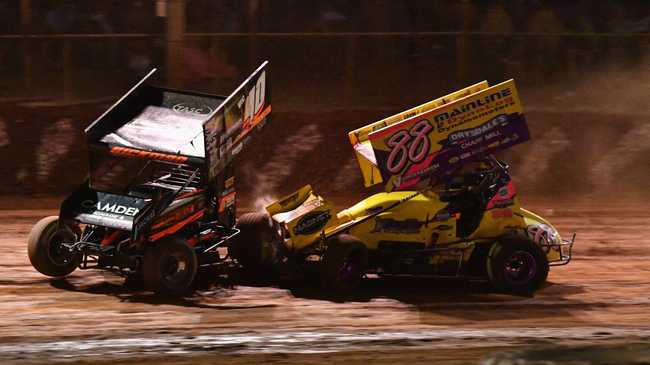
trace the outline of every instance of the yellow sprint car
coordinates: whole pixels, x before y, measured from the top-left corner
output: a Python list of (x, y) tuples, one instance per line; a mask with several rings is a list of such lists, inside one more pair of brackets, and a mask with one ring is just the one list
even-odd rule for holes
[(332, 204), (315, 193), (308, 185), (268, 206), (265, 213), (246, 213), (237, 221), (241, 233), (230, 243), (229, 252), (246, 270), (269, 273), (287, 267), (296, 272), (317, 272), (323, 286), (336, 290), (354, 289), (368, 273), (384, 276), (415, 276), (487, 279), (498, 291), (521, 294), (533, 293), (546, 281), (550, 266), (569, 264), (575, 235), (569, 240), (563, 240), (557, 230), (545, 219), (521, 207), (517, 193), (506, 164), (493, 157), (492, 153), (516, 145), (530, 138), (514, 81), (509, 81), (490, 87), (485, 81), (351, 132), (350, 136), (367, 187), (385, 181), (386, 191), (371, 196), (346, 209), (335, 212)]

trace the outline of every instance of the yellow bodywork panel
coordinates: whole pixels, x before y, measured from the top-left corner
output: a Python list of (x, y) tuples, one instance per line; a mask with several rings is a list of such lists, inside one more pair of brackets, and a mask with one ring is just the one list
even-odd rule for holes
[[(552, 243), (557, 243), (562, 242), (562, 240), (558, 230), (547, 220), (540, 216), (526, 209), (521, 208), (521, 212), (524, 217), (525, 225), (529, 237), (537, 242), (543, 243), (545, 241)], [(548, 260), (551, 261), (559, 260), (561, 256), (560, 250), (563, 249), (560, 246), (551, 248), (546, 252)]]
[(284, 216), (279, 216), (275, 218), (276, 215), (283, 213), (288, 213), (294, 210), (303, 204), (308, 199), (312, 199), (316, 198), (313, 193), (312, 187), (309, 185), (305, 185), (300, 189), (293, 193), (283, 197), (276, 202), (266, 207), (267, 212), (279, 222), (285, 222), (285, 218), (290, 217), (291, 213)]
[[(440, 202), (437, 195), (423, 193), (393, 208), (383, 212), (368, 220), (351, 228), (348, 233), (358, 238), (370, 249), (377, 249), (381, 242), (410, 242), (422, 243), (427, 247), (440, 242), (446, 242), (454, 240), (455, 224), (455, 218), (447, 214), (438, 214), (447, 204)], [(342, 211), (337, 215), (342, 222), (362, 219), (413, 194), (413, 190), (387, 193), (379, 193), (367, 198), (351, 207)], [(435, 232), (440, 232), (439, 238), (433, 241), (431, 236)]]
[(276, 221), (284, 224), (290, 235), (290, 249), (300, 249), (305, 247), (317, 240), (324, 231), (325, 227), (338, 224), (337, 220), (332, 213), (332, 206), (319, 196), (314, 193), (310, 185), (306, 185), (297, 191), (266, 207), (267, 211), (272, 217)]

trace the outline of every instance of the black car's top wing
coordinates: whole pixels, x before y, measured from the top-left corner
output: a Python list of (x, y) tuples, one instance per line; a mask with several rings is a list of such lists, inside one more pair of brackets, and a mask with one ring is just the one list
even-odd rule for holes
[[(262, 126), (271, 108), (266, 74), (268, 62), (265, 62), (228, 97), (154, 87), (148, 83), (156, 71), (152, 71), (148, 74), (86, 129), (90, 166), (90, 185), (101, 190), (118, 191), (122, 181), (127, 182), (129, 174), (134, 174), (149, 160), (192, 165), (206, 172), (209, 182), (213, 181), (225, 168), (248, 140), (250, 132)], [(145, 162), (133, 162), (136, 158)]]

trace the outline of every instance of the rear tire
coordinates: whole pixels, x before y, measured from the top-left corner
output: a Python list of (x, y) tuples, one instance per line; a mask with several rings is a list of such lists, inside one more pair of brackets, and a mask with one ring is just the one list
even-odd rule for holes
[(282, 245), (283, 238), (279, 226), (271, 218), (268, 214), (262, 213), (248, 213), (239, 217), (237, 221), (237, 226), (241, 231), (232, 241), (229, 247), (229, 254), (240, 263), (245, 270), (251, 272), (265, 272), (274, 271), (281, 262), (283, 255), (283, 249)]
[(169, 296), (181, 296), (189, 292), (195, 279), (198, 267), (198, 262), (196, 254), (193, 248), (188, 245), (186, 241), (178, 237), (167, 237), (153, 243), (147, 249), (144, 256), (142, 274), (145, 287), (155, 291), (158, 295)]
[(545, 282), (547, 278), (549, 270), (549, 266), (547, 257), (538, 244), (526, 238), (520, 237), (508, 237), (501, 240), (495, 244), (487, 258), (487, 270), (491, 284), (499, 291), (516, 294), (529, 295), (541, 287)]
[(63, 277), (73, 272), (79, 264), (80, 258), (78, 254), (74, 254), (60, 244), (65, 242), (70, 243), (76, 242), (77, 238), (74, 232), (69, 227), (59, 226), (59, 218), (56, 216), (50, 216), (40, 220), (32, 229), (28, 237), (28, 257), (33, 267), (42, 274), (52, 277)]
[(359, 287), (364, 276), (367, 265), (367, 248), (362, 242), (353, 236), (345, 234), (340, 234), (331, 239), (327, 244), (327, 248), (321, 263), (321, 282), (325, 288), (339, 292), (349, 292)]

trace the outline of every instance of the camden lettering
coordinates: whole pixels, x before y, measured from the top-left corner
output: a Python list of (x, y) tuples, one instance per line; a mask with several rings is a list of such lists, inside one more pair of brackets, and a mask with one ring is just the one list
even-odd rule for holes
[(130, 216), (135, 216), (139, 211), (139, 209), (134, 207), (129, 207), (117, 204), (103, 203), (101, 201), (95, 202), (91, 200), (86, 200), (81, 203), (81, 207), (88, 208), (94, 208), (101, 212), (111, 213)]

